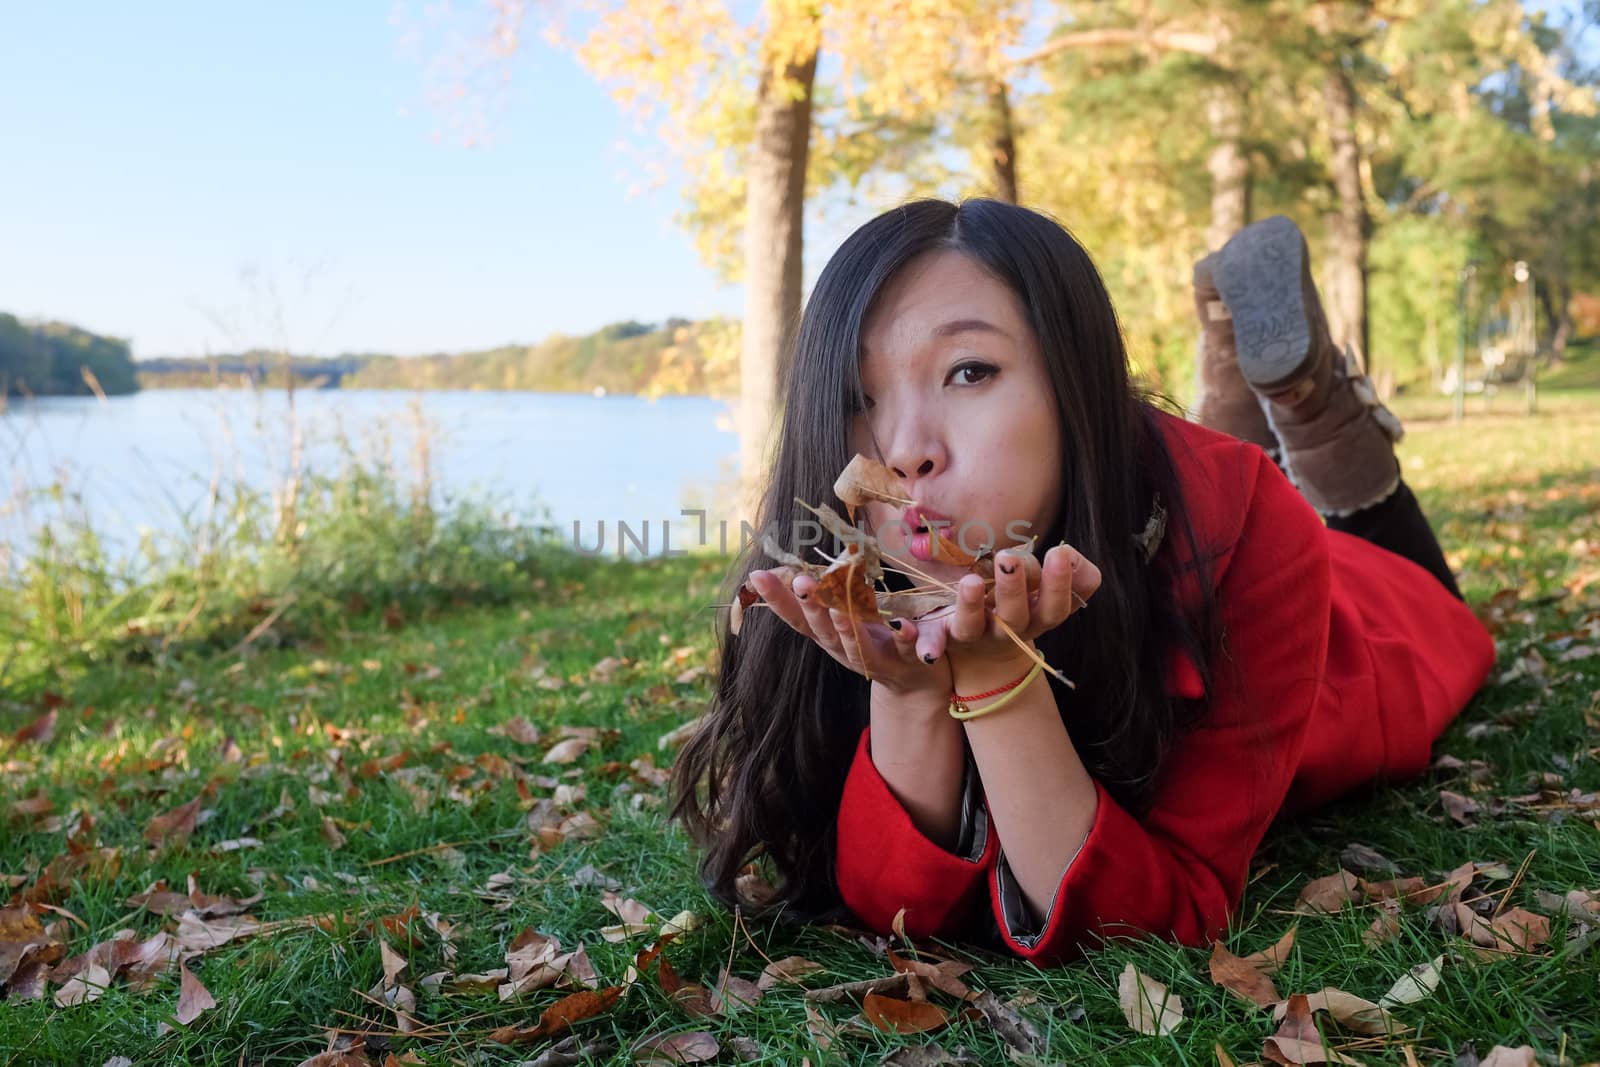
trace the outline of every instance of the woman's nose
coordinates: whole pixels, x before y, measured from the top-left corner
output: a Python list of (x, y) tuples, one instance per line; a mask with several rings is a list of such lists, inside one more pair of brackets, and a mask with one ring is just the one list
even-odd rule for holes
[[(931, 458), (925, 458), (915, 466), (916, 476), (922, 477), (933, 472), (935, 465)], [(904, 479), (909, 477), (906, 468), (913, 465), (909, 460), (902, 463), (893, 463), (889, 465), (895, 474)]]

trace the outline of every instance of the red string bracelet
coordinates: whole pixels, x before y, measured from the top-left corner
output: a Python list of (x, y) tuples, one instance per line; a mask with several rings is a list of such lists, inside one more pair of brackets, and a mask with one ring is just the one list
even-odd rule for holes
[(998, 688), (970, 696), (959, 696), (952, 691), (950, 698), (951, 702), (958, 703), (968, 703), (1002, 694), (1020, 685), (1028, 677), (1029, 671), (1011, 682)]

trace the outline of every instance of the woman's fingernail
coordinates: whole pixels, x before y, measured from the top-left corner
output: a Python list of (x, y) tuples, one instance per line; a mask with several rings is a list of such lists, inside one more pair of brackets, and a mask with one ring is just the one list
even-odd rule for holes
[(927, 664), (933, 664), (935, 661), (935, 657), (930, 654), (924, 653), (922, 656), (923, 661)]
[(889, 627), (894, 630), (897, 631), (901, 630), (903, 625), (901, 620), (897, 618), (893, 618), (888, 621)]
[(1014, 573), (1015, 565), (1002, 563), (998, 565), (998, 569), (1003, 573), (1008, 574)]
[(808, 600), (808, 593), (801, 592), (797, 592), (796, 595), (798, 599), (803, 600)]

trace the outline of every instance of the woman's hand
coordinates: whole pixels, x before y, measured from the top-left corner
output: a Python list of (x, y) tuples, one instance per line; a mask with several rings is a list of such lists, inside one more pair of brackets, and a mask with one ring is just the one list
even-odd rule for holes
[(925, 660), (917, 648), (924, 631), (912, 620), (894, 619), (887, 625), (878, 619), (848, 618), (842, 610), (825, 608), (814, 594), (818, 583), (808, 575), (798, 575), (791, 586), (770, 570), (751, 571), (748, 581), (776, 615), (797, 632), (811, 639), (839, 663), (896, 693), (926, 692), (939, 694), (942, 700), (952, 689), (949, 665), (932, 652)]
[(1009, 681), (1027, 667), (1028, 657), (1002, 628), (1000, 619), (1025, 643), (1061, 624), (1098, 589), (1102, 578), (1098, 567), (1064, 542), (1046, 552), (1043, 564), (1026, 548), (1002, 550), (996, 554), (992, 608), (988, 603), (985, 582), (975, 574), (963, 577), (957, 584), (957, 599), (954, 606), (922, 618), (918, 653), (938, 657), (948, 654), (957, 691), (971, 692)]

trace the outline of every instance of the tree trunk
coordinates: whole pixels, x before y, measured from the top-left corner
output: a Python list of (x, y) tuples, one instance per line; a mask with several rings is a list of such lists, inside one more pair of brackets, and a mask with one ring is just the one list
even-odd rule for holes
[(1565, 350), (1572, 334), (1574, 325), (1570, 310), (1569, 287), (1563, 282), (1558, 281), (1535, 285), (1535, 291), (1545, 313), (1546, 321), (1546, 333), (1542, 346), (1546, 366), (1560, 365), (1564, 360)]
[(1217, 250), (1249, 222), (1250, 164), (1245, 148), (1246, 104), (1243, 92), (1237, 85), (1227, 84), (1210, 89), (1206, 104), (1207, 117), (1213, 142), (1206, 164), (1212, 180), (1211, 221), (1205, 234), (1209, 250)]
[(753, 523), (780, 408), (780, 389), (784, 365), (801, 309), (805, 182), (811, 122), (811, 98), (817, 60), (816, 49), (786, 66), (781, 75), (770, 68), (763, 76), (758, 93), (755, 127), (746, 166), (747, 183), (744, 258), (745, 291), (740, 372), (741, 517)]
[(1337, 209), (1328, 219), (1328, 250), (1323, 285), (1330, 330), (1336, 344), (1350, 343), (1357, 349), (1370, 377), (1373, 370), (1369, 339), (1367, 286), (1368, 278), (1368, 250), (1371, 234), (1371, 221), (1366, 208), (1361, 175), (1361, 155), (1356, 130), (1356, 114), (1359, 104), (1353, 84), (1341, 61), (1336, 59), (1328, 69), (1323, 89), (1329, 124), (1331, 148), (1330, 170), (1338, 201)]
[(988, 95), (988, 120), (989, 126), (988, 147), (992, 164), (993, 196), (997, 199), (1013, 204), (1019, 203), (1016, 166), (1016, 152), (1012, 113), (1010, 108), (1006, 83), (997, 79), (990, 87)]

